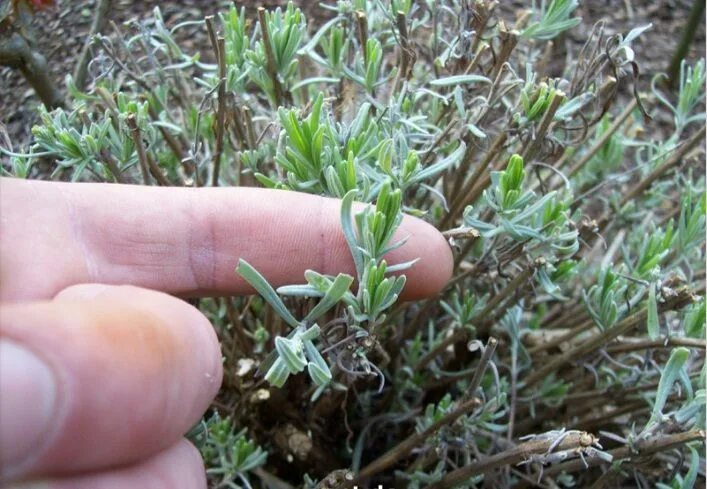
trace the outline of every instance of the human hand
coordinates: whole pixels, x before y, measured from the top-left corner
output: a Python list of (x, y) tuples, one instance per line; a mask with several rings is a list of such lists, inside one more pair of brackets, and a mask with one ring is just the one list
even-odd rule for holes
[[(243, 256), (274, 285), (300, 282), (305, 269), (331, 274), (343, 271), (353, 273), (353, 264), (339, 224), (339, 201), (302, 194), (249, 188), (184, 189), (95, 184), (72, 184), (0, 179), (0, 464), (0, 484), (39, 479), (52, 489), (205, 488), (204, 466), (197, 451), (182, 436), (200, 418), (219, 389), (222, 374), (221, 355), (213, 328), (199, 311), (176, 297), (245, 294), (253, 291), (233, 269)], [(443, 238), (432, 226), (407, 216), (397, 234), (411, 239), (387, 257), (390, 264), (421, 257), (409, 272), (403, 298), (412, 299), (432, 295), (442, 288), (451, 274), (451, 254)]]

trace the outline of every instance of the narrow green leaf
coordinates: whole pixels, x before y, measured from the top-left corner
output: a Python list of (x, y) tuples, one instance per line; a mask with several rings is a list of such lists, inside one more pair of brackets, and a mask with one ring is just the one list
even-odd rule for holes
[(418, 182), (437, 175), (446, 169), (456, 164), (461, 159), (465, 152), (466, 146), (462, 141), (455, 151), (439, 162), (421, 170), (411, 179), (411, 182)]
[(328, 367), (324, 369), (315, 363), (310, 362), (307, 367), (309, 375), (315, 383), (315, 384), (320, 386), (328, 383), (332, 380), (332, 375)]
[(430, 85), (435, 86), (447, 86), (463, 84), (480, 83), (491, 83), (491, 80), (485, 77), (478, 75), (471, 75), (459, 75), (442, 78), (437, 79), (430, 81)]
[(309, 313), (305, 318), (305, 321), (312, 322), (323, 315), (330, 309), (335, 306), (349, 289), (353, 281), (353, 277), (346, 274), (339, 274), (329, 288), (324, 296), (314, 308)]
[(679, 376), (679, 372), (684, 366), (689, 356), (689, 350), (683, 346), (672, 350), (671, 354), (661, 376), (658, 387), (650, 421), (648, 425), (655, 423), (661, 415), (666, 402), (674, 383)]
[(647, 315), (647, 327), (649, 336), (653, 341), (659, 337), (659, 324), (658, 311), (655, 287), (651, 284), (649, 287), (649, 293)]
[(265, 379), (272, 385), (279, 388), (283, 386), (287, 380), (290, 374), (288, 369), (285, 363), (282, 358), (278, 357), (275, 361), (272, 366), (265, 375)]
[(295, 296), (302, 297), (323, 297), (324, 293), (320, 292), (319, 290), (312, 286), (307, 284), (301, 285), (294, 285), (282, 286), (277, 289), (277, 293), (281, 295)]
[(693, 489), (695, 483), (697, 478), (698, 472), (700, 465), (700, 456), (697, 450), (693, 446), (688, 446), (691, 454), (690, 459), (689, 467), (688, 472), (680, 485), (680, 489)]
[(303, 342), (312, 341), (317, 338), (320, 334), (321, 330), (317, 324), (315, 324), (303, 332), (299, 333), (299, 339)]
[(290, 326), (296, 327), (300, 324), (288, 310), (273, 288), (262, 275), (243, 259), (240, 259), (236, 272), (240, 274), (273, 308)]
[(353, 258), (358, 278), (361, 278), (363, 271), (363, 258), (361, 253), (358, 248), (358, 242), (353, 225), (352, 210), (353, 202), (357, 194), (357, 190), (351, 190), (343, 197), (341, 205), (341, 223), (343, 232)]
[(703, 299), (702, 302), (688, 311), (683, 322), (685, 334), (690, 337), (697, 338), (704, 338), (705, 334), (705, 324), (707, 315), (706, 312), (706, 303)]
[(304, 357), (302, 344), (301, 340), (297, 337), (290, 339), (282, 337), (275, 337), (275, 343), (276, 349), (281, 358), (284, 362), (289, 372), (294, 373), (301, 372), (306, 367), (307, 363)]
[(408, 269), (412, 267), (416, 263), (421, 259), (416, 257), (415, 259), (400, 263), (393, 265), (387, 267), (387, 273), (400, 272)]

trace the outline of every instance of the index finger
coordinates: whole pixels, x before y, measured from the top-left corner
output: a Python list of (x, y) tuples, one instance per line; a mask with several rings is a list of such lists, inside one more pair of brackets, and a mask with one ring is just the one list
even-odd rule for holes
[[(253, 290), (233, 271), (240, 257), (247, 260), (275, 286), (302, 283), (304, 270), (311, 269), (325, 274), (354, 273), (354, 265), (340, 226), (340, 201), (296, 192), (247, 188), (168, 188), (105, 184), (73, 184), (3, 179), (0, 196), (3, 218), (0, 223), (2, 268), (0, 297), (6, 300), (23, 300), (51, 297), (65, 287), (79, 283), (131, 284), (185, 296), (250, 294)], [(384, 257), (391, 264), (420, 259), (406, 274), (408, 281), (402, 297), (412, 299), (433, 295), (442, 288), (451, 275), (452, 264), (451, 251), (441, 234), (432, 226), (419, 219), (405, 216), (396, 238), (409, 237), (407, 243)]]

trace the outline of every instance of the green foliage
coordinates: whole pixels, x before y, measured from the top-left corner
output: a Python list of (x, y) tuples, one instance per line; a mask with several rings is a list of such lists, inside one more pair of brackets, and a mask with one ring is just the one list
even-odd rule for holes
[(325, 290), (320, 290), (321, 298), (317, 305), (311, 309), (302, 321), (297, 321), (284, 304), (277, 293), (262, 275), (245, 261), (241, 259), (236, 270), (270, 305), (287, 323), (294, 328), (287, 338), (277, 336), (274, 341), (276, 350), (261, 364), (261, 369), (266, 371), (265, 379), (275, 387), (282, 387), (290, 376), (301, 372), (306, 368), (313, 381), (318, 385), (326, 385), (331, 379), (331, 373), (325, 361), (312, 342), (320, 335), (320, 327), (313, 323), (336, 305), (349, 291), (353, 278), (345, 274), (340, 274), (334, 279), (326, 284)]
[(457, 326), (473, 328), (471, 321), (480, 312), (484, 305), (484, 301), (470, 291), (466, 289), (461, 297), (457, 291), (452, 293), (448, 301), (440, 301), (440, 305), (452, 318)]
[(594, 322), (603, 330), (610, 328), (625, 314), (625, 311), (620, 305), (628, 289), (628, 285), (621, 275), (618, 274), (610, 268), (606, 268), (600, 273), (598, 283), (592, 286), (587, 292), (583, 291), (583, 297), (585, 305)]
[(552, 39), (564, 31), (576, 26), (582, 21), (579, 17), (570, 17), (579, 4), (577, 0), (550, 0), (549, 5), (546, 4), (546, 0), (541, 0), (540, 8), (538, 9), (534, 2), (533, 12), (536, 19), (521, 32), (523, 37), (545, 40)]
[(298, 190), (310, 188), (318, 192), (322, 192), (322, 183), (326, 184), (324, 177), (324, 163), (322, 159), (325, 155), (323, 146), (326, 126), (320, 123), (320, 119), (323, 100), (321, 93), (314, 103), (310, 115), (304, 120), (300, 122), (297, 118), (295, 111), (281, 108), (278, 113), (280, 123), (286, 135), (286, 143), (284, 154), (278, 154), (275, 158), (281, 167), (288, 172), (288, 180), (292, 188)]
[(344, 65), (343, 69), (345, 74), (352, 80), (363, 87), (367, 92), (372, 93), (377, 87), (386, 81), (380, 79), (382, 63), (383, 63), (383, 49), (381, 43), (376, 39), (368, 39), (365, 46), (363, 53), (359, 53), (353, 71)]
[(524, 125), (532, 121), (540, 119), (548, 110), (555, 97), (563, 96), (555, 87), (545, 82), (542, 82), (536, 85), (533, 78), (529, 78), (520, 93), (522, 111), (515, 114), (514, 116), (519, 125)]
[(225, 487), (238, 488), (250, 488), (249, 473), (266, 463), (268, 454), (252, 440), (246, 437), (246, 429), (238, 431), (230, 417), (221, 418), (218, 413), (214, 413), (208, 420), (200, 422), (187, 436), (199, 449), (208, 468), (207, 473)]
[(644, 244), (640, 250), (638, 260), (633, 270), (636, 275), (641, 278), (649, 277), (657, 272), (657, 269), (670, 252), (674, 234), (672, 220), (664, 231), (653, 229), (646, 241), (644, 238)]
[(658, 307), (657, 303), (655, 287), (649, 287), (649, 295), (647, 313), (647, 328), (649, 337), (654, 340), (658, 338), (659, 334), (659, 326)]
[(223, 26), (223, 34), (225, 45), (224, 59), (227, 67), (226, 74), (226, 87), (228, 91), (243, 90), (248, 70), (246, 54), (250, 47), (250, 40), (248, 36), (245, 11), (242, 6), (239, 12), (236, 7), (232, 6), (228, 12), (220, 14), (220, 19)]
[[(279, 8), (272, 12), (265, 12), (264, 24), (258, 23), (257, 28), (260, 34), (260, 39), (256, 41), (252, 50), (245, 51), (245, 57), (248, 63), (248, 76), (262, 91), (266, 93), (274, 108), (281, 104), (282, 90), (296, 74), (298, 63), (296, 55), (306, 31), (306, 22), (304, 16), (299, 8), (295, 8), (291, 1), (284, 12)], [(268, 39), (265, 38), (265, 31), (268, 35)]]
[(706, 310), (705, 301), (703, 300), (696, 304), (687, 311), (683, 320), (683, 329), (685, 332), (686, 336), (694, 338), (704, 338), (705, 334)]
[(681, 200), (680, 213), (677, 223), (677, 228), (675, 238), (675, 251), (680, 254), (688, 253), (694, 245), (699, 243), (704, 237), (705, 231), (705, 218), (707, 206), (707, 195), (703, 192), (699, 194), (695, 194), (689, 187)]
[[(585, 185), (597, 183), (607, 176), (610, 172), (616, 171), (624, 160), (626, 151), (624, 139), (620, 132), (614, 132), (609, 135), (607, 140), (602, 144), (597, 152), (588, 162), (582, 172), (581, 178), (587, 182)], [(608, 134), (606, 134), (611, 126), (611, 118), (607, 114), (596, 126), (594, 143), (599, 141)]]
[(674, 105), (669, 101), (667, 96), (657, 89), (655, 82), (661, 77), (657, 75), (653, 82), (652, 89), (654, 94), (673, 114), (676, 133), (679, 134), (683, 131), (685, 127), (691, 123), (705, 120), (705, 113), (701, 112), (695, 113), (695, 110), (704, 99), (704, 90), (706, 78), (705, 67), (705, 60), (701, 59), (691, 67), (686, 60), (681, 61), (680, 72), (679, 86), (677, 98), (677, 103)]
[(663, 372), (657, 389), (652, 411), (646, 429), (659, 422), (661, 419), (666, 402), (674, 384), (682, 372), (689, 357), (689, 351), (685, 348), (677, 348), (672, 350), (670, 356)]
[(694, 486), (697, 479), (700, 462), (700, 456), (698, 450), (693, 446), (688, 446), (690, 453), (690, 461), (687, 463), (688, 471), (684, 477), (679, 474), (675, 474), (673, 481), (669, 484), (659, 483), (656, 486), (657, 489), (692, 489)]
[(440, 421), (443, 417), (451, 412), (454, 406), (453, 404), (453, 400), (450, 394), (446, 394), (437, 404), (429, 404), (426, 408), (423, 416), (418, 418), (416, 424), (416, 430), (420, 432), (424, 431), (434, 424)]
[[(287, 6), (284, 12), (279, 8), (271, 12), (266, 11), (265, 17), (269, 33), (276, 66), (278, 74), (284, 79), (286, 79), (293, 75), (297, 67), (296, 54), (306, 32), (306, 21), (300, 9), (295, 7), (291, 1)], [(263, 30), (265, 26), (260, 25), (260, 29)]]

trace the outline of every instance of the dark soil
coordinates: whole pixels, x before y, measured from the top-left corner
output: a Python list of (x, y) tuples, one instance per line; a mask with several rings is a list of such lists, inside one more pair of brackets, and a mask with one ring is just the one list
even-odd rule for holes
[[(572, 31), (565, 40), (572, 49), (582, 44), (595, 22), (601, 19), (606, 20), (606, 34), (626, 33), (633, 27), (653, 22), (653, 28), (637, 40), (634, 45), (637, 61), (641, 68), (640, 88), (645, 91), (653, 74), (666, 70), (683, 30), (692, 2), (705, 0), (586, 0), (577, 11), (583, 20), (582, 25)], [(64, 77), (73, 71), (91, 24), (95, 0), (76, 1), (68, 0), (57, 0), (56, 5), (36, 15), (33, 21), (37, 48), (48, 60), (53, 77), (62, 88)], [(15, 151), (25, 147), (30, 143), (31, 127), (37, 120), (36, 107), (39, 101), (18, 71), (0, 66), (0, 121), (5, 125)], [(133, 19), (147, 19), (155, 7), (159, 5), (168, 26), (218, 12), (220, 5), (227, 6), (230, 2), (207, 2), (203, 0), (114, 0), (109, 19), (120, 25)], [(182, 30), (180, 42), (186, 51), (201, 51), (206, 58), (210, 53), (206, 32)], [(687, 58), (694, 60), (705, 56), (705, 25), (702, 21)], [(313, 24), (328, 14), (316, 1), (300, 0), (308, 17)], [(508, 21), (512, 22), (519, 11), (531, 2), (503, 1), (499, 5)], [(260, 5), (270, 6), (287, 3), (285, 0), (238, 2), (252, 9)]]

